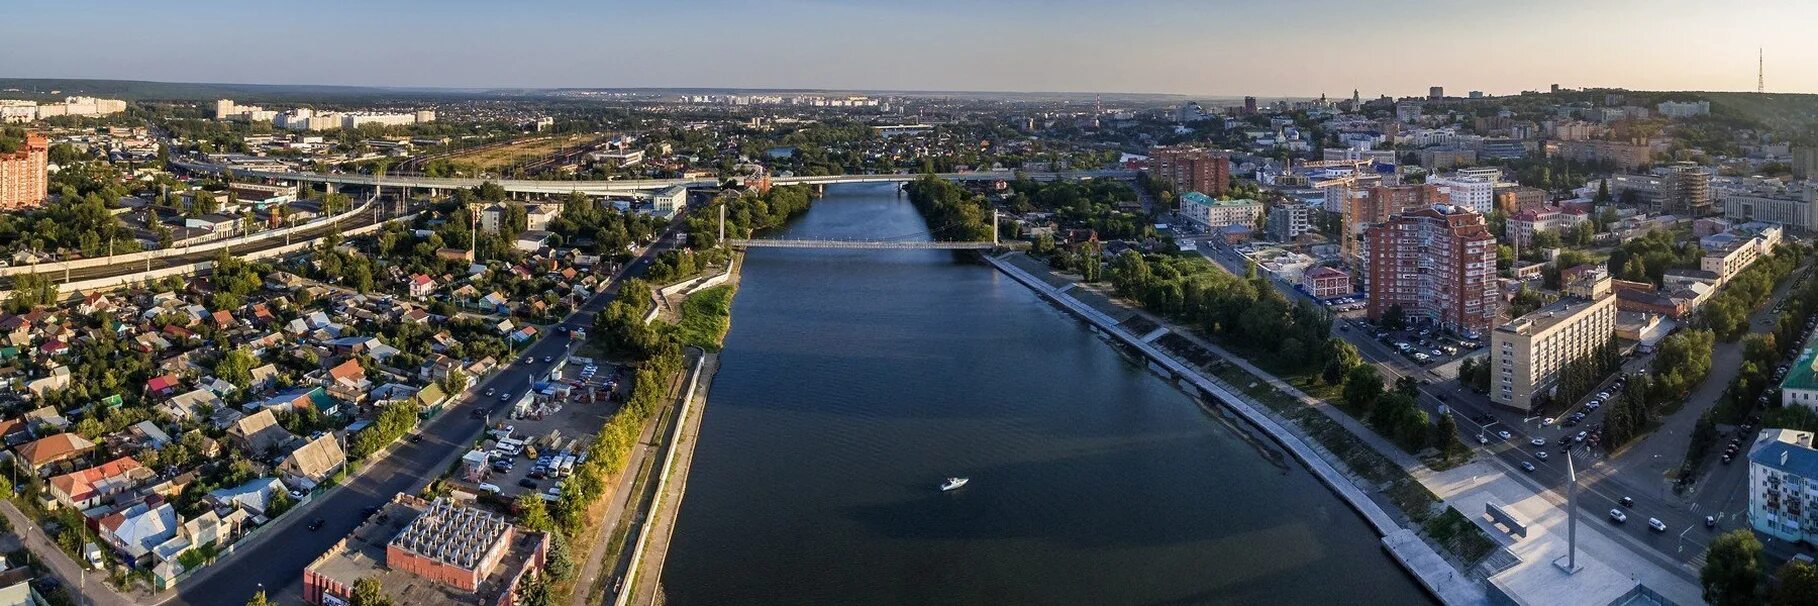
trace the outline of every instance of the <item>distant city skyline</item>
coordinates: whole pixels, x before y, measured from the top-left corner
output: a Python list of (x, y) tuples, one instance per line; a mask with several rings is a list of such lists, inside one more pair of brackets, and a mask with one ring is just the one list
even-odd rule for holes
[(1132, 0), (1108, 5), (1075, 0), (964, 1), (808, 0), (589, 3), (565, 0), (511, 4), (465, 0), (365, 3), (338, 0), (280, 8), (262, 4), (203, 0), (176, 5), (102, 0), (80, 4), (28, 3), (10, 9), (0, 31), (9, 40), (0, 76), (225, 83), (474, 88), (747, 88), (946, 91), (1158, 93), (1207, 96), (1348, 97), (1355, 88), (1366, 97), (1423, 95), (1431, 85), (1458, 97), (1476, 89), (1495, 96), (1548, 88), (1550, 84), (1654, 90), (1755, 90), (1757, 49), (1764, 51), (1769, 92), (1818, 92), (1818, 61), (1808, 53), (1806, 18), (1810, 7), (1790, 0), (1737, 3), (1536, 0), (1520, 2), (1405, 0), (1368, 4), (1330, 0), (1287, 0), (1271, 3), (1177, 0)]

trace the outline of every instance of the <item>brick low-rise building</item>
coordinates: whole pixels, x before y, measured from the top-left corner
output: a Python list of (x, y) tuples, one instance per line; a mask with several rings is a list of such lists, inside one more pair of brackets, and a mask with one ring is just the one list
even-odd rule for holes
[(389, 597), (397, 604), (480, 604), (486, 606), (514, 606), (519, 586), (542, 571), (550, 540), (545, 534), (516, 527), (497, 514), (440, 498), (432, 502), (401, 494), (304, 569), (303, 598), (306, 603), (318, 606), (349, 603), (354, 585), (363, 578), (377, 577)]
[(1354, 292), (1349, 274), (1341, 270), (1329, 267), (1314, 267), (1302, 273), (1301, 285), (1306, 292), (1319, 299), (1348, 296)]
[(1368, 316), (1376, 321), (1397, 305), (1409, 318), (1425, 318), (1436, 326), (1462, 333), (1485, 333), (1497, 323), (1500, 312), (1500, 299), (1496, 273), (1497, 243), (1481, 215), (1459, 207), (1443, 206), (1402, 214), (1367, 230)]

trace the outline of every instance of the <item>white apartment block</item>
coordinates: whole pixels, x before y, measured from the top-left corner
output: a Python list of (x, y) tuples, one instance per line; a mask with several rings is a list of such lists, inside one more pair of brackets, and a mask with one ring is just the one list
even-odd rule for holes
[(1766, 227), (1756, 234), (1718, 249), (1707, 252), (1700, 260), (1700, 269), (1717, 275), (1719, 285), (1723, 283), (1752, 264), (1763, 256), (1772, 254), (1774, 248), (1780, 243), (1782, 229), (1778, 227)]
[(1679, 101), (1666, 101), (1657, 104), (1656, 109), (1659, 114), (1671, 118), (1688, 118), (1710, 114), (1710, 101), (1685, 102)]
[(1818, 451), (1813, 448), (1813, 433), (1788, 429), (1763, 429), (1749, 449), (1749, 499), (1748, 520), (1753, 530), (1789, 542), (1818, 542), (1818, 482)]
[(1568, 297), (1500, 326), (1491, 333), (1492, 377), (1491, 396), (1496, 403), (1506, 407), (1528, 411), (1533, 410), (1535, 398), (1549, 394), (1564, 367), (1569, 363), (1591, 354), (1614, 337), (1617, 316), (1616, 297), (1607, 295), (1594, 300)]
[(1448, 194), (1450, 203), (1464, 207), (1480, 214), (1489, 214), (1493, 208), (1496, 183), (1493, 179), (1484, 179), (1470, 176), (1454, 175), (1455, 176), (1430, 179), (1428, 183), (1437, 186)]
[(1188, 192), (1181, 197), (1180, 212), (1191, 222), (1209, 231), (1230, 225), (1255, 226), (1258, 217), (1264, 212), (1264, 204), (1254, 200), (1216, 200), (1198, 192)]

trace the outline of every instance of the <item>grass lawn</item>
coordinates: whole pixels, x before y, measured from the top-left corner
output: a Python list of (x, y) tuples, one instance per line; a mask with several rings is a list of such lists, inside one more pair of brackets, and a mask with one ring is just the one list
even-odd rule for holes
[(708, 351), (718, 351), (729, 328), (730, 320), (730, 306), (736, 290), (735, 286), (729, 284), (706, 289), (689, 296), (682, 302), (679, 321), (677, 325), (678, 335), (683, 342), (700, 347)]
[(495, 172), (499, 170), (538, 159), (551, 154), (565, 147), (579, 143), (585, 138), (581, 135), (572, 135), (564, 137), (555, 137), (460, 154), (450, 157), (449, 162), (473, 170)]

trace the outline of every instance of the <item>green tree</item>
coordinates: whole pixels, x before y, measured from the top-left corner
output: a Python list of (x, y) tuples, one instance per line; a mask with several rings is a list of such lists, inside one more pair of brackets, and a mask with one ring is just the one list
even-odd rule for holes
[(384, 594), (382, 584), (376, 576), (362, 578), (355, 583), (351, 597), (351, 606), (393, 606), (392, 600)]
[(1769, 603), (1775, 606), (1818, 606), (1818, 567), (1799, 560), (1791, 560), (1779, 568), (1776, 576), (1777, 583), (1771, 594)]
[(1712, 540), (1700, 577), (1704, 600), (1713, 606), (1748, 606), (1760, 603), (1762, 574), (1760, 559), (1762, 547), (1750, 529), (1737, 529), (1720, 535)]
[(530, 529), (545, 532), (555, 532), (557, 528), (554, 518), (550, 515), (545, 500), (535, 493), (526, 493), (518, 498), (515, 505), (519, 513), (519, 524)]
[(1374, 366), (1365, 364), (1354, 367), (1347, 375), (1344, 381), (1343, 392), (1343, 400), (1357, 411), (1368, 410), (1384, 393), (1383, 383), (1379, 372)]
[(1392, 304), (1382, 315), (1380, 323), (1383, 327), (1392, 330), (1400, 330), (1406, 328), (1406, 314), (1404, 309), (1398, 304)]
[(275, 606), (267, 598), (265, 591), (258, 591), (246, 602), (246, 606)]
[(23, 313), (37, 306), (55, 304), (58, 300), (58, 286), (47, 276), (39, 274), (23, 274), (13, 277), (13, 291), (5, 302), (7, 310), (14, 313)]
[(546, 581), (540, 577), (530, 579), (520, 590), (518, 604), (525, 606), (552, 606), (554, 602)]
[(256, 366), (258, 360), (248, 351), (242, 348), (237, 348), (223, 355), (216, 364), (213, 370), (216, 377), (229, 382), (243, 389), (248, 387), (252, 382), (251, 370)]

